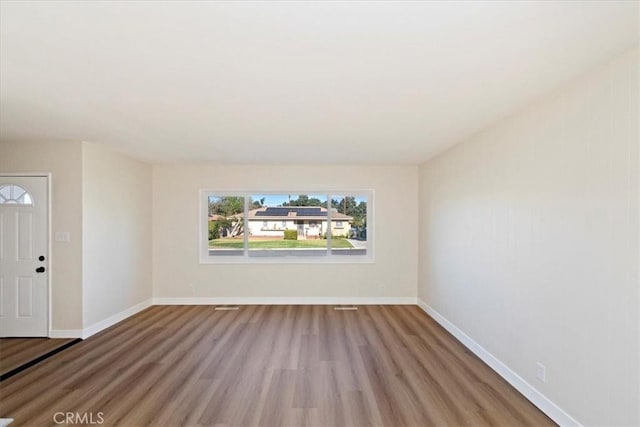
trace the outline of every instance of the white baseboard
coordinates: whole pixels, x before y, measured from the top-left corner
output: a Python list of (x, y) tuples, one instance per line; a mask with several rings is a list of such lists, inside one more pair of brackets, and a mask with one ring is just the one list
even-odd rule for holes
[(479, 344), (434, 309), (420, 299), (417, 300), (418, 306), (443, 327), (510, 384), (543, 412), (559, 425), (564, 426), (583, 426), (578, 421), (545, 396), (533, 386), (527, 382), (515, 372), (485, 349)]
[(255, 298), (234, 297), (170, 297), (166, 298), (153, 298), (140, 303), (82, 330), (75, 329), (69, 330), (50, 330), (50, 338), (87, 338), (153, 305), (413, 305), (417, 305), (517, 390), (554, 421), (562, 426), (583, 426), (578, 421), (545, 396), (539, 391), (438, 312), (419, 298), (407, 297), (262, 297)]
[(181, 298), (153, 298), (153, 305), (351, 305), (417, 305), (417, 299), (413, 297), (304, 297), (259, 297), (255, 298), (247, 297), (193, 297)]
[(83, 329), (52, 329), (49, 334), (49, 338), (82, 338), (83, 334)]
[(117, 323), (149, 307), (152, 305), (152, 299), (149, 299), (142, 302), (122, 311), (111, 316), (88, 327), (83, 329), (81, 338), (85, 339)]
[(121, 312), (115, 314), (84, 329), (50, 330), (49, 338), (80, 338), (85, 339), (135, 314), (153, 305), (413, 305), (417, 304), (417, 299), (412, 297), (293, 297), (260, 297), (256, 298), (234, 297), (179, 297), (175, 298), (154, 298), (142, 302)]

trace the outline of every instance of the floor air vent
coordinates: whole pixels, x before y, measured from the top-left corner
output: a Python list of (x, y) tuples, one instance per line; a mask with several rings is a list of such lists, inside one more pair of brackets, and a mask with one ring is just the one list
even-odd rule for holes
[(357, 311), (358, 309), (358, 307), (348, 306), (338, 306), (334, 307), (334, 310), (341, 311)]
[(213, 308), (216, 311), (232, 311), (239, 310), (239, 307), (237, 306), (221, 306)]

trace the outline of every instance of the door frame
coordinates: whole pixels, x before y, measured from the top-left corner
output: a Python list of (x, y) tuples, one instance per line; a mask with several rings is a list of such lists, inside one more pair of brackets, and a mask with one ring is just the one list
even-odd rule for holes
[(47, 323), (47, 337), (51, 337), (52, 333), (52, 274), (53, 268), (52, 245), (52, 176), (51, 172), (27, 172), (23, 173), (17, 172), (4, 172), (0, 171), (0, 177), (44, 177), (47, 181), (46, 189), (47, 197), (47, 222), (46, 233), (48, 257), (47, 294), (47, 311), (46, 315)]

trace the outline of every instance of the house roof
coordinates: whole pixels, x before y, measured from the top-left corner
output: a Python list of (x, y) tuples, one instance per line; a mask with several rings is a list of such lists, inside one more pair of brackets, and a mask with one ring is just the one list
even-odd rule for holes
[(209, 221), (215, 221), (223, 219), (225, 219), (225, 217), (221, 215), (213, 214), (214, 215), (209, 215)]
[[(326, 220), (327, 216), (327, 209), (322, 207), (283, 206), (285, 207), (262, 207), (248, 211), (248, 220), (289, 220), (293, 219), (316, 220)], [(353, 217), (338, 212), (334, 209), (331, 213), (332, 220), (338, 220), (351, 221)], [(238, 214), (234, 217), (242, 217), (244, 214)]]

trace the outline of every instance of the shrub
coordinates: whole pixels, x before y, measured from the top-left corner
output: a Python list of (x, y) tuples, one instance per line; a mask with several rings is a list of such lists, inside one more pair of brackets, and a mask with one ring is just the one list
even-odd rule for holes
[[(340, 235), (332, 235), (331, 238), (335, 240), (338, 239), (346, 239), (347, 237), (346, 235), (342, 234)], [(327, 233), (324, 233), (322, 236), (323, 239), (327, 239)]]
[(284, 240), (297, 240), (298, 234), (297, 230), (284, 230)]
[(219, 225), (217, 221), (209, 221), (208, 226), (209, 236), (209, 240), (219, 239)]

